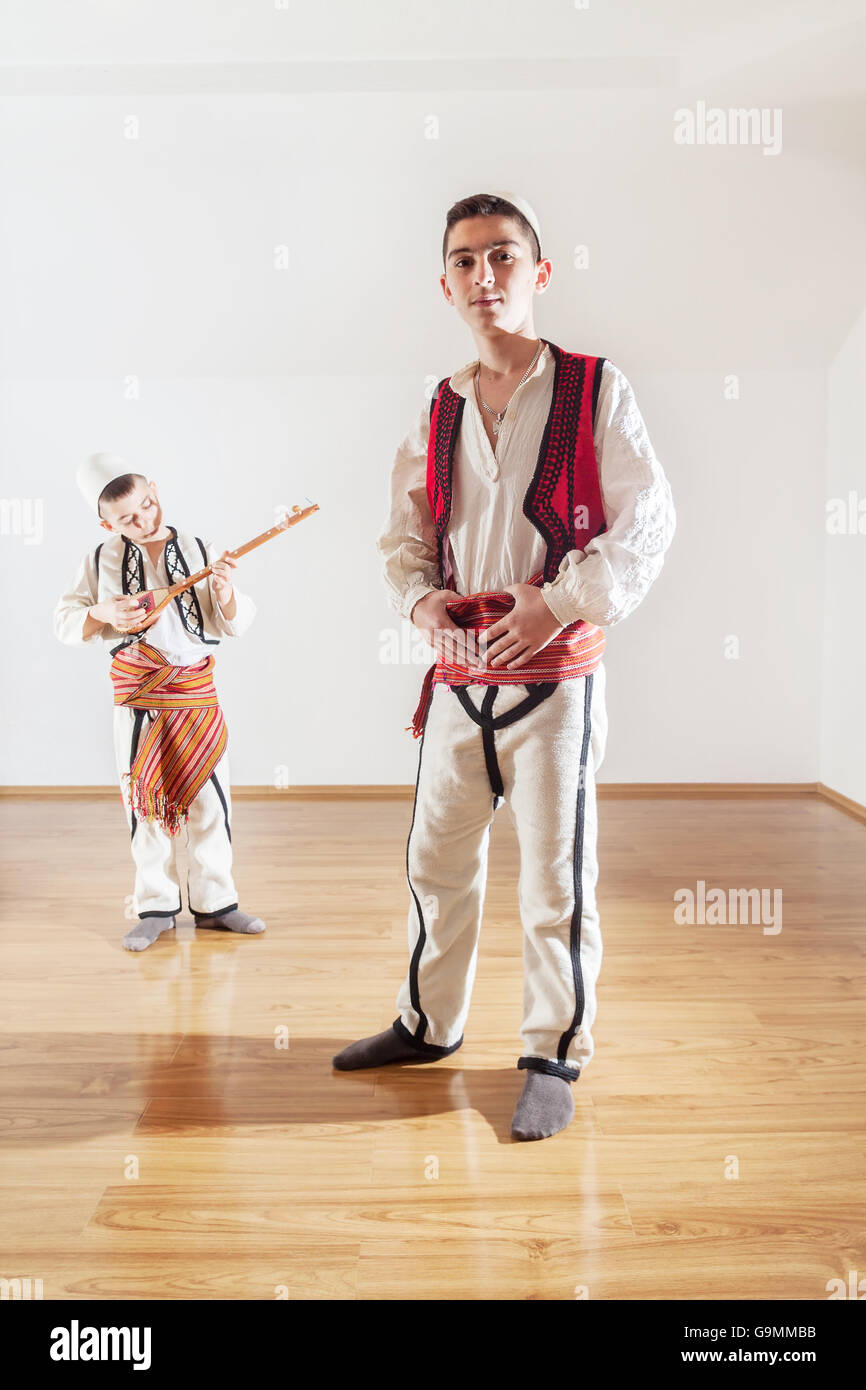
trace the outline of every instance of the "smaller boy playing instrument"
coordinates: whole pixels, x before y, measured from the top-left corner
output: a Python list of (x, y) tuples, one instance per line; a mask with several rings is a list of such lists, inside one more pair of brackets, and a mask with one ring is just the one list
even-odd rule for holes
[(174, 926), (183, 906), (176, 862), (177, 837), (186, 828), (188, 848), (187, 902), (197, 927), (258, 934), (266, 930), (263, 920), (240, 910), (232, 873), (230, 778), (227, 753), (227, 729), (213, 681), (214, 655), (202, 648), (215, 647), (224, 636), (243, 636), (256, 614), (255, 604), (232, 583), (238, 557), (318, 509), (299, 510), (243, 547), (222, 554), (192, 532), (165, 525), (156, 485), (113, 453), (92, 454), (78, 469), (77, 484), (109, 537), (85, 555), (70, 586), (53, 613), (55, 636), (69, 645), (84, 646), (101, 638), (112, 658), (110, 673), (114, 688), (114, 747), (136, 870), (133, 903), (139, 921), (123, 937), (124, 948), (141, 952)]

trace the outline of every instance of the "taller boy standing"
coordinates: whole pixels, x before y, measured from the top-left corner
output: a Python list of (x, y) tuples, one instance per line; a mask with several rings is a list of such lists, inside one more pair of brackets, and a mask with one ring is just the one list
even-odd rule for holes
[[(263, 921), (240, 910), (232, 876), (231, 804), (226, 727), (212, 678), (213, 650), (223, 636), (241, 636), (257, 613), (253, 601), (234, 587), (232, 571), (237, 561), (189, 532), (165, 524), (155, 482), (129, 470), (123, 458), (102, 452), (85, 459), (76, 477), (86, 502), (108, 536), (84, 556), (68, 591), (59, 600), (54, 613), (54, 634), (66, 644), (80, 646), (101, 639), (113, 658), (110, 673), (114, 688), (114, 749), (136, 868), (134, 904), (139, 920), (122, 939), (127, 950), (143, 951), (174, 924), (182, 905), (175, 850), (177, 834), (185, 825), (189, 849), (187, 899), (196, 927), (259, 934), (266, 929)], [(158, 587), (169, 587), (210, 564), (214, 572), (174, 599), (150, 627), (137, 634), (129, 630), (140, 617), (138, 595)]]
[(479, 358), (443, 381), (398, 450), (392, 476), (390, 514), (378, 542), (390, 603), (428, 636), (438, 657), (424, 684), (413, 730), (422, 737), (408, 850), (410, 963), (396, 1002), (400, 1015), (386, 1032), (350, 1045), (333, 1059), (339, 1069), (439, 1059), (460, 1047), (475, 973), (491, 821), (503, 798), (511, 804), (520, 847), (519, 901), (524, 934), (524, 1012), (518, 1068), (528, 1072), (511, 1127), (515, 1139), (547, 1138), (565, 1127), (575, 1114), (571, 1086), (591, 1059), (602, 944), (595, 891), (598, 872), (595, 774), (605, 753), (604, 628), (632, 613), (658, 574), (676, 526), (672, 496), (626, 378), (609, 360), (566, 351), (534, 334), (533, 299), (550, 283), (551, 261), (541, 257), (539, 223), (529, 203), (512, 193), (477, 195), (454, 204), (446, 216), (441, 289), (471, 330)]

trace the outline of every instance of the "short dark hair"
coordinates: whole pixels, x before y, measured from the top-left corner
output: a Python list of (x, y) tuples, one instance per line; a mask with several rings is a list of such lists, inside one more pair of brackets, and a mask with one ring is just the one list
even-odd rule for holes
[(134, 489), (137, 482), (147, 483), (147, 479), (141, 474), (126, 473), (119, 476), (111, 481), (99, 494), (97, 505), (98, 514), (102, 518), (101, 506), (102, 502), (112, 502), (117, 501), (125, 497)]
[(446, 260), (448, 238), (451, 228), (459, 221), (470, 217), (497, 215), (513, 218), (527, 238), (534, 251), (536, 263), (541, 259), (541, 251), (539, 241), (533, 228), (523, 213), (509, 201), (496, 195), (488, 194), (479, 194), (457, 201), (448, 211), (442, 249), (444, 267)]

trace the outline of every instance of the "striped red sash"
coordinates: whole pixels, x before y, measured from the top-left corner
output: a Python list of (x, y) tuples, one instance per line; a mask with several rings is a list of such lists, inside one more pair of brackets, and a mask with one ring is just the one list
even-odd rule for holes
[(161, 653), (142, 640), (116, 652), (111, 667), (115, 705), (159, 711), (137, 753), (130, 772), (123, 774), (132, 808), (139, 818), (157, 822), (172, 836), (188, 818), (190, 804), (211, 775), (227, 745), (227, 731), (212, 677), (214, 658), (212, 654), (194, 666), (177, 667), (167, 663)]
[[(405, 726), (417, 739), (424, 731), (435, 684), (441, 682), (452, 685), (482, 684), (486, 685), (531, 684), (545, 681), (573, 679), (591, 673), (600, 665), (605, 647), (605, 637), (601, 627), (579, 620), (567, 626), (525, 664), (510, 671), (505, 667), (474, 667), (444, 658), (438, 658), (425, 675), (420, 698), (411, 726)], [(486, 591), (446, 602), (446, 612), (460, 628), (481, 632), (514, 608), (514, 595), (504, 591)], [(541, 570), (526, 582), (540, 586), (544, 582)]]

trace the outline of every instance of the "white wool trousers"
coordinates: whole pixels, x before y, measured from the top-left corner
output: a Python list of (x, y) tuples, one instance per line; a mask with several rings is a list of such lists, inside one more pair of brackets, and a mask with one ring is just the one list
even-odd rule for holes
[(519, 843), (518, 897), (523, 936), (523, 988), (522, 1050), (516, 1066), (576, 1080), (593, 1055), (592, 1029), (596, 1014), (596, 985), (603, 957), (596, 892), (598, 874), (596, 776), (607, 742), (604, 663), (592, 673), (576, 679), (527, 685), (435, 686), (420, 747), (412, 821), (407, 846), (409, 969), (397, 996), (398, 1019), (392, 1024), (399, 1037), (427, 1056), (446, 1056), (461, 1045), (474, 982), (486, 884), (489, 836), (494, 814), (504, 800), (509, 804)]
[(131, 839), (131, 849), (135, 866), (134, 909), (139, 917), (176, 915), (183, 910), (176, 852), (179, 839), (184, 838), (188, 849), (187, 904), (191, 913), (218, 914), (239, 906), (232, 873), (230, 772), (227, 753), (223, 754), (212, 774), (189, 807), (189, 819), (176, 837), (168, 834), (156, 821), (141, 820), (130, 807), (121, 774), (130, 772), (140, 741), (146, 737), (150, 712), (114, 705), (114, 743), (117, 768)]

